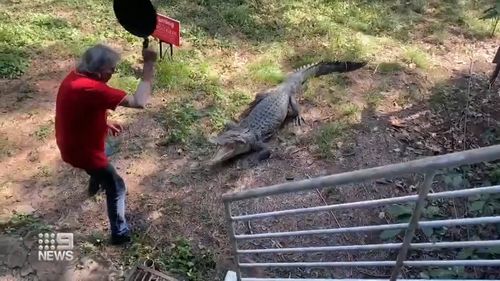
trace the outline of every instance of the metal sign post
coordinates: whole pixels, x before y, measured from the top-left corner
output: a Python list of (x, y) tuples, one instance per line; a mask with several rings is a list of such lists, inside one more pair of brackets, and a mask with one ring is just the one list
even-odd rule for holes
[(173, 58), (173, 45), (180, 46), (180, 22), (172, 18), (159, 14), (157, 14), (157, 25), (155, 30), (152, 35), (155, 38), (159, 40), (160, 55), (160, 59), (162, 59), (164, 54), (163, 53), (163, 43), (169, 44), (170, 48), (170, 57)]

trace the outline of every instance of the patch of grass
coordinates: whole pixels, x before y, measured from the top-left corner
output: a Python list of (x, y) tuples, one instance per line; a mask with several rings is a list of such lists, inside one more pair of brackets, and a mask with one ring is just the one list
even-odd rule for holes
[(110, 80), (109, 82), (108, 82), (110, 86), (123, 90), (130, 94), (132, 94), (135, 92), (140, 81), (139, 79), (133, 76), (127, 75), (115, 74)]
[(186, 239), (181, 238), (174, 242), (168, 252), (163, 253), (161, 260), (162, 267), (166, 270), (170, 272), (183, 275), (188, 281), (201, 281), (206, 280), (207, 275), (215, 270), (216, 265), (213, 254), (209, 251), (203, 248), (196, 254), (190, 244)]
[(53, 134), (54, 130), (54, 125), (52, 120), (45, 124), (41, 125), (34, 133), (34, 136), (40, 141), (42, 141), (46, 139)]
[(26, 72), (29, 66), (29, 61), (26, 54), (21, 51), (15, 51), (7, 49), (2, 50), (4, 51), (0, 51), (0, 78), (6, 78), (11, 79), (18, 78)]
[(436, 22), (438, 23), (433, 23), (428, 26), (427, 29), (427, 33), (430, 33), (431, 35), (430, 37), (433, 43), (438, 44), (442, 44), (447, 40), (450, 35), (447, 29), (447, 25), (441, 22)]
[(284, 79), (285, 75), (280, 68), (280, 66), (273, 61), (269, 60), (264, 60), (251, 64), (249, 67), (249, 71), (251, 76), (255, 81), (269, 84), (274, 85), (281, 83)]
[(359, 61), (366, 60), (370, 53), (369, 49), (370, 45), (363, 41), (357, 36), (336, 36), (330, 39), (330, 44), (328, 48), (328, 58), (337, 60), (342, 61)]
[(213, 72), (213, 67), (208, 59), (197, 52), (188, 50), (189, 51), (180, 51), (177, 53), (177, 57), (174, 61), (166, 60), (161, 61), (157, 66), (156, 83), (157, 87), (169, 91), (176, 91), (181, 92), (186, 91), (195, 92), (202, 91), (211, 95), (219, 90), (219, 77), (217, 73)]
[(414, 1), (409, 1), (406, 3), (408, 6), (408, 8), (417, 13), (421, 14), (425, 12), (428, 6), (428, 0), (412, 0)]
[(391, 73), (398, 72), (404, 69), (404, 68), (400, 63), (396, 62), (382, 62), (384, 63), (380, 63), (377, 68), (377, 71), (383, 74), (387, 74)]
[(142, 261), (150, 259), (151, 260), (156, 260), (159, 256), (159, 252), (151, 246), (152, 242), (150, 238), (146, 236), (144, 236), (140, 233), (134, 233), (132, 236), (132, 242), (130, 247), (128, 247), (124, 254), (123, 259), (126, 265), (131, 265), (137, 263), (138, 261)]
[(342, 103), (348, 98), (347, 93), (347, 89), (349, 85), (348, 80), (344, 76), (340, 75), (335, 75), (330, 77), (326, 77), (325, 86), (328, 87), (328, 94), (325, 98), (326, 102), (331, 105), (337, 105)]
[(425, 97), (422, 92), (422, 89), (418, 87), (420, 86), (414, 85), (408, 85), (407, 89), (399, 92), (398, 98), (397, 98), (396, 102), (400, 105), (406, 105), (412, 103), (424, 101)]
[(337, 144), (340, 139), (345, 136), (347, 127), (346, 123), (340, 122), (332, 122), (326, 124), (321, 127), (315, 137), (315, 142), (318, 147), (320, 156), (327, 159), (331, 159), (335, 157), (335, 152), (334, 150)]
[(253, 24), (253, 20), (251, 17), (252, 12), (250, 7), (246, 3), (242, 3), (238, 5), (226, 5), (227, 8), (221, 11), (222, 16), (227, 24), (232, 28), (240, 28), (244, 33), (249, 34), (253, 33), (256, 28)]
[(11, 154), (11, 144), (8, 139), (9, 138), (4, 137), (0, 137), (0, 159), (2, 159), (4, 157), (10, 156)]
[(332, 76), (323, 77), (316, 79), (312, 79), (308, 81), (306, 90), (303, 95), (304, 99), (310, 102), (315, 104), (322, 105), (326, 103), (331, 106), (337, 106), (342, 104), (347, 98), (347, 89), (349, 85), (347, 80), (344, 76), (340, 75), (334, 75)]
[(53, 17), (53, 16), (45, 14), (35, 14), (32, 18), (32, 26), (37, 26), (44, 36), (46, 40), (69, 40), (80, 35), (79, 31), (70, 24), (66, 19)]
[(50, 167), (46, 166), (42, 166), (37, 168), (38, 171), (36, 175), (38, 179), (39, 178), (47, 178), (51, 176), (52, 175), (52, 171), (51, 171)]
[(469, 34), (476, 39), (481, 40), (492, 37), (492, 33), (494, 21), (480, 20), (480, 16), (477, 12), (473, 11), (466, 11), (465, 14), (465, 25)]
[(459, 109), (461, 110), (463, 106), (467, 101), (467, 96), (463, 90), (453, 85), (445, 84), (437, 84), (432, 90), (432, 94), (429, 99), (430, 109), (438, 113), (447, 115), (454, 113)]
[(424, 69), (424, 70), (429, 68), (430, 66), (430, 59), (428, 54), (420, 49), (416, 47), (409, 47), (404, 49), (404, 59), (407, 63), (411, 64), (415, 64), (418, 68)]
[(368, 106), (375, 108), (376, 108), (383, 102), (384, 98), (384, 97), (377, 88), (373, 90), (368, 92), (365, 96), (365, 100)]
[(30, 232), (38, 232), (47, 231), (51, 230), (51, 226), (45, 224), (43, 221), (31, 214), (18, 213), (13, 215), (10, 220), (5, 223), (0, 223), (0, 232), (8, 234), (13, 233), (24, 235)]
[(174, 102), (170, 104), (164, 108), (161, 114), (161, 121), (166, 128), (168, 132), (167, 143), (182, 144), (187, 144), (189, 140), (191, 135), (197, 131), (197, 121), (199, 120), (200, 116), (198, 112), (191, 102), (180, 101), (178, 102)]
[(125, 59), (122, 59), (118, 65), (116, 71), (122, 76), (134, 76), (135, 74), (135, 70), (132, 63), (129, 61)]
[(353, 119), (357, 119), (359, 117), (361, 108), (357, 105), (353, 103), (349, 102), (347, 102), (341, 106), (341, 111), (342, 115), (351, 120)]
[(157, 67), (156, 82), (156, 86), (163, 89), (169, 91), (182, 88), (193, 84), (193, 78), (192, 80), (193, 71), (189, 65), (184, 59), (178, 59), (172, 62), (170, 61), (163, 61), (159, 63)]

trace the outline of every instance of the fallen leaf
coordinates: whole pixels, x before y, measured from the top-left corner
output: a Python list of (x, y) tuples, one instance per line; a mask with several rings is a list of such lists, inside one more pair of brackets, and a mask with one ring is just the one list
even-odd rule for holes
[(406, 124), (405, 126), (404, 121), (402, 121), (394, 117), (391, 117), (389, 121), (389, 123), (393, 126), (398, 128), (402, 128), (406, 127)]
[(385, 212), (380, 212), (378, 216), (380, 219), (384, 219), (385, 217)]

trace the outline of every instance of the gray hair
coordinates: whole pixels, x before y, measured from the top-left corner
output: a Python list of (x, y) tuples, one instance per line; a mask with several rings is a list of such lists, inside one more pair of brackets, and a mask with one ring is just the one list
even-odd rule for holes
[(86, 50), (81, 58), (79, 63), (77, 67), (78, 72), (98, 73), (105, 67), (112, 67), (116, 65), (120, 59), (120, 55), (114, 50), (107, 46), (100, 44), (98, 44)]

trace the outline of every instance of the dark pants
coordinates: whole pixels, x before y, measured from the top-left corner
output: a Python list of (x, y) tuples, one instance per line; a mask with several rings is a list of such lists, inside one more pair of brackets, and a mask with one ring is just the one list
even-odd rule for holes
[(120, 236), (129, 234), (129, 228), (125, 218), (125, 209), (126, 187), (124, 181), (117, 173), (114, 167), (110, 163), (106, 168), (95, 170), (89, 170), (85, 171), (90, 175), (90, 180), (89, 185), (96, 187), (100, 184), (106, 193), (107, 207), (108, 218), (109, 218), (112, 236)]

